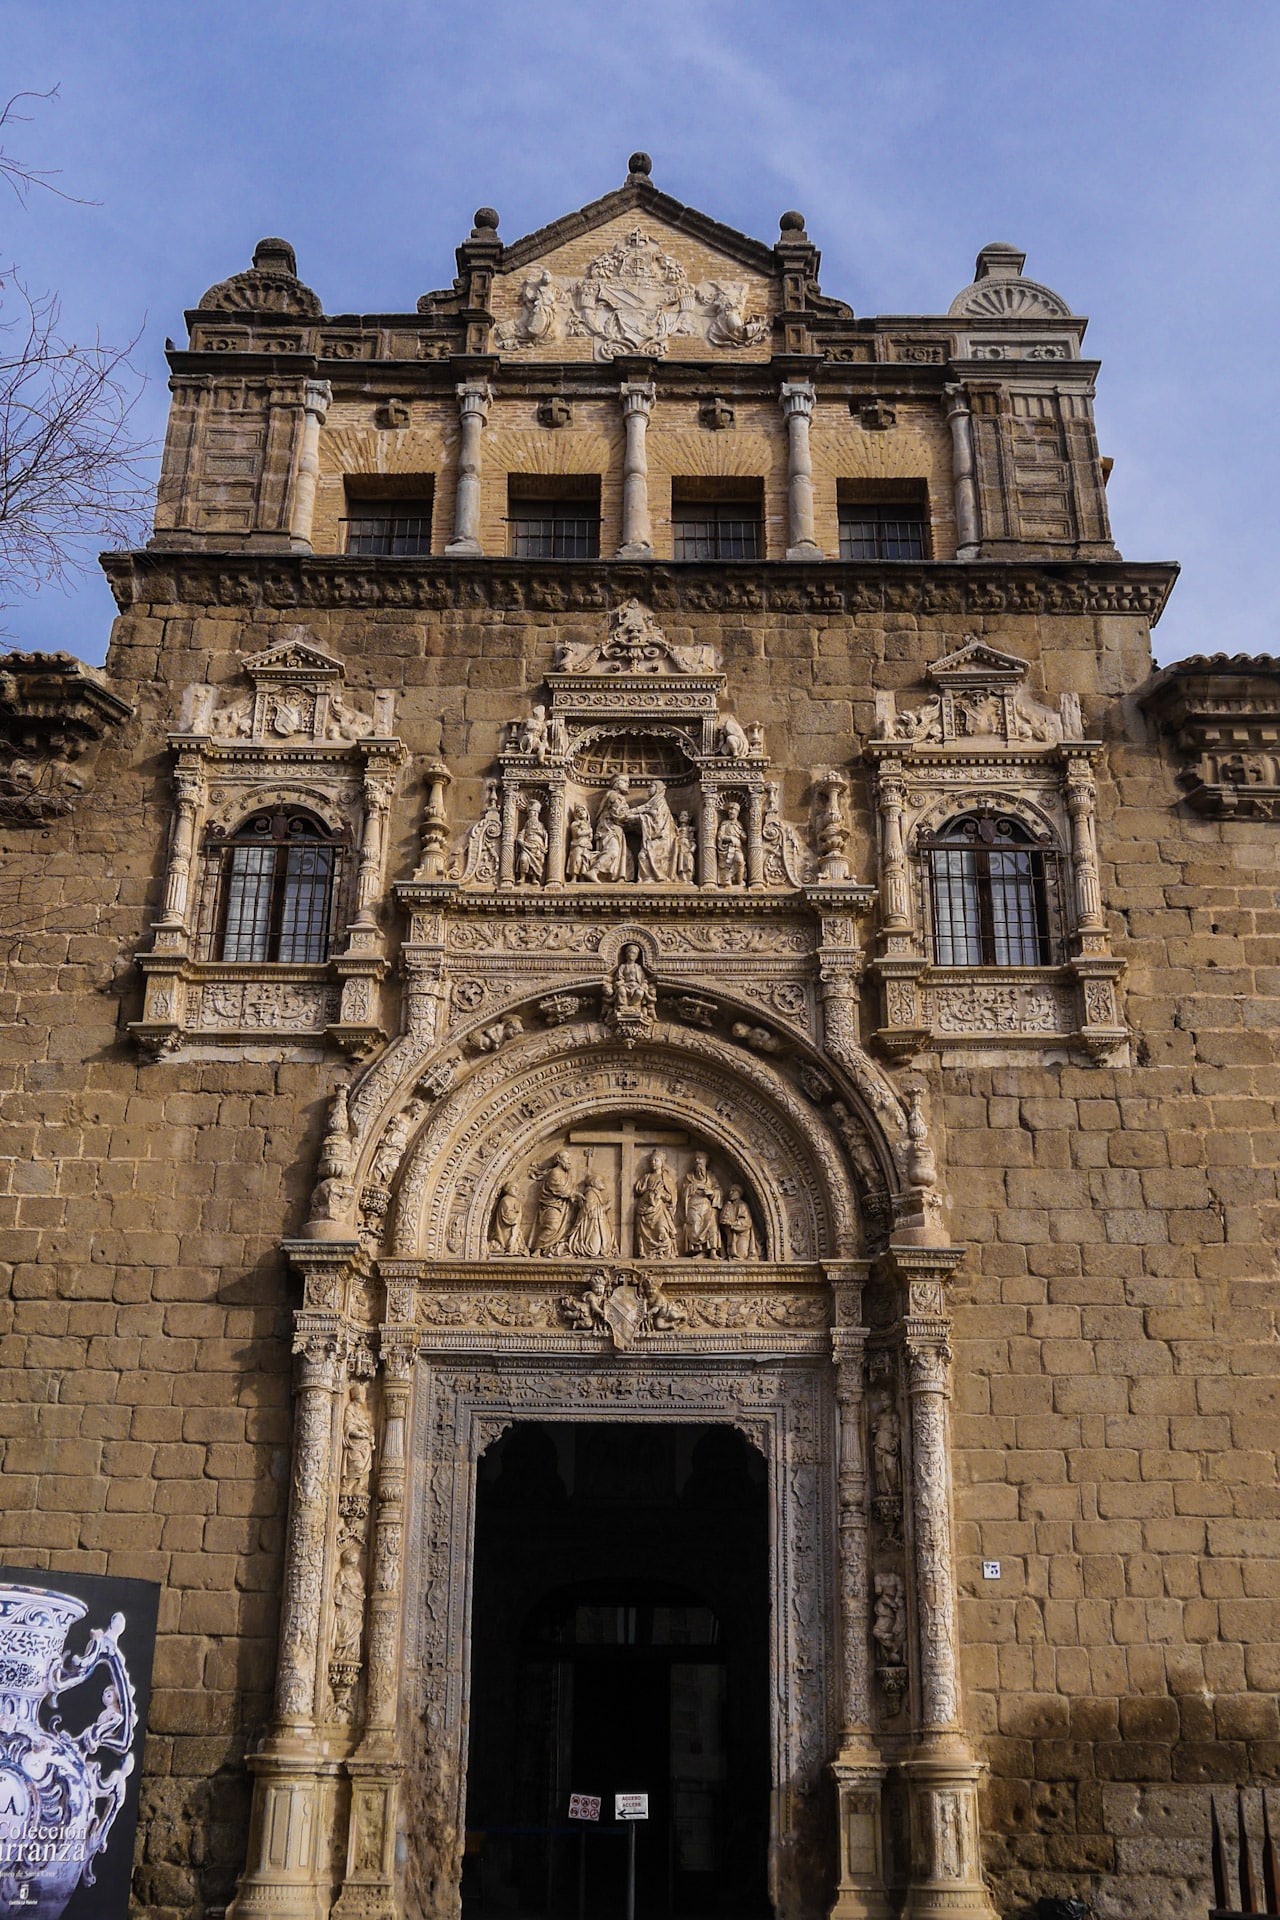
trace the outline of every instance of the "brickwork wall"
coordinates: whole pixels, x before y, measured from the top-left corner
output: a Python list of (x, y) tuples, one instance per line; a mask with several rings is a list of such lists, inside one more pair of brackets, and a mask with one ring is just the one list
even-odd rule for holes
[[(984, 638), (1033, 659), (1035, 692), (1080, 691), (1089, 731), (1105, 738), (1098, 831), (1116, 951), (1130, 963), (1126, 1012), (1138, 1035), (1132, 1068), (1016, 1064), (981, 1055), (930, 1068), (953, 1235), (970, 1246), (957, 1309), (955, 1435), (967, 1712), (992, 1770), (987, 1827), (1003, 1910), (1094, 1873), (1126, 1875), (1120, 1914), (1188, 1917), (1202, 1907), (1208, 1782), (1280, 1775), (1280, 1629), (1276, 1228), (1280, 911), (1276, 904), (1277, 826), (1196, 821), (1178, 807), (1171, 767), (1127, 697), (1148, 673), (1147, 636), (1135, 617), (1004, 616), (979, 623)], [(502, 723), (533, 696), (557, 639), (594, 636), (598, 615), (243, 612), (219, 607), (140, 607), (117, 622), (110, 670), (140, 716), (99, 758), (97, 785), (68, 822), (5, 837), (3, 1080), (3, 1351), (8, 1388), (0, 1415), (0, 1546), (10, 1563), (142, 1575), (164, 1585), (136, 1887), (147, 1920), (190, 1920), (226, 1898), (245, 1855), (245, 1744), (264, 1727), (272, 1682), (290, 1432), (288, 1312), (294, 1298), (277, 1250), (305, 1213), (323, 1108), (344, 1063), (298, 1054), (144, 1064), (122, 1032), (141, 1000), (133, 958), (154, 915), (169, 813), (163, 740), (189, 681), (231, 679), (240, 658), (304, 621), (317, 643), (345, 658), (353, 685), (399, 689), (398, 729), (417, 755), (448, 758), (454, 824), (473, 818)], [(801, 815), (809, 768), (848, 761), (871, 730), (873, 691), (916, 685), (923, 665), (959, 643), (954, 617), (670, 614), (668, 636), (720, 645), (739, 719), (763, 721), (793, 815)], [(413, 774), (396, 805), (390, 873), (412, 871), (422, 788)], [(873, 874), (867, 786), (855, 759), (856, 874)], [(982, 1581), (982, 1559), (1000, 1559), (1000, 1582)]]

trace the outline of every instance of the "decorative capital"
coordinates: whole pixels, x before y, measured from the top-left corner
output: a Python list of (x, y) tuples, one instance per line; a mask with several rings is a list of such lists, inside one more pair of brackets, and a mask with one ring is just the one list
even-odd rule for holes
[(656, 399), (656, 387), (652, 381), (628, 380), (621, 383), (620, 393), (624, 418), (639, 416), (647, 419)]
[(800, 417), (807, 421), (811, 419), (814, 409), (816, 397), (812, 383), (807, 381), (787, 381), (782, 384), (780, 391), (780, 403), (786, 418)]
[(493, 399), (492, 387), (485, 381), (461, 382), (456, 389), (461, 414), (464, 419), (471, 416), (478, 416), (482, 421), (486, 419)]
[(328, 381), (309, 380), (304, 383), (303, 403), (306, 413), (322, 423), (332, 402), (332, 387)]

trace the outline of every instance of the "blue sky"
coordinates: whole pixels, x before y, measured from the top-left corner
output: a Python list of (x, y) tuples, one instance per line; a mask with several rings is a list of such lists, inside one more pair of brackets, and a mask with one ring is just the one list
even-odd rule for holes
[[(163, 343), (209, 284), (246, 265), (260, 235), (283, 234), (329, 312), (411, 309), (419, 292), (446, 284), (475, 206), (497, 206), (508, 241), (621, 182), (634, 147), (652, 153), (656, 185), (771, 243), (783, 208), (800, 207), (823, 254), (822, 286), (864, 313), (945, 311), (984, 242), (1004, 239), (1027, 250), (1027, 270), (1092, 318), (1086, 348), (1103, 360), (1098, 409), (1101, 447), (1117, 461), (1109, 490), (1115, 535), (1126, 558), (1180, 560), (1184, 573), (1155, 639), (1161, 660), (1201, 651), (1280, 651), (1272, 570), (1280, 462), (1276, 233), (1280, 16), (1275, 0), (1220, 0), (1212, 8), (1169, 0), (810, 0), (785, 8), (762, 0), (654, 0), (618, 7), (573, 0), (216, 0), (0, 0), (5, 90), (60, 88), (12, 145), (94, 206), (40, 196), (0, 207), (0, 259), (16, 261), (30, 285), (60, 292), (67, 332), (123, 340), (143, 325), (144, 426), (159, 437), (166, 403)], [(102, 659), (113, 605), (97, 577), (70, 594), (47, 589), (8, 616), (16, 643)]]

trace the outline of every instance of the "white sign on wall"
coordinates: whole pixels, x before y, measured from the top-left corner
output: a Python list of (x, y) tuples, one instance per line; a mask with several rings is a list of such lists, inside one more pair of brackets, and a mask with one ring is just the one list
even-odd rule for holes
[(619, 1821), (632, 1820), (643, 1820), (649, 1818), (648, 1793), (620, 1793), (615, 1796), (615, 1819)]

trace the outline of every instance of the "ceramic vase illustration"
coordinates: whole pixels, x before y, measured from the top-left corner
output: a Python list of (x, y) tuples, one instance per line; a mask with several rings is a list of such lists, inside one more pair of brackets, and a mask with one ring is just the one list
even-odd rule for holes
[[(118, 1642), (126, 1621), (115, 1613), (106, 1628), (91, 1631), (83, 1654), (65, 1652), (66, 1635), (87, 1612), (86, 1602), (61, 1592), (28, 1586), (0, 1585), (0, 1920), (58, 1920), (80, 1883), (92, 1886), (94, 1859), (102, 1852), (124, 1798), (136, 1721), (134, 1690)], [(65, 1728), (57, 1705), (62, 1695), (86, 1686), (93, 1718), (77, 1733)]]

